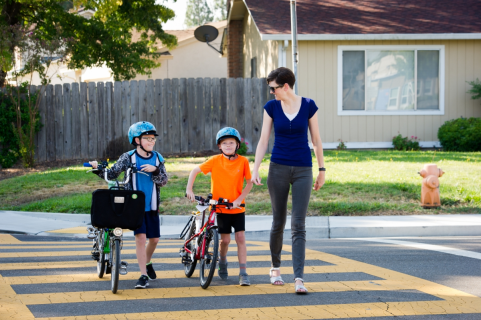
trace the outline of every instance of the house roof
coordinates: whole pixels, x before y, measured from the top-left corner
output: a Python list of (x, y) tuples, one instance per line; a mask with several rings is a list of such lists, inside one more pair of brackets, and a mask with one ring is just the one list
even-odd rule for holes
[[(338, 35), (352, 35), (346, 39), (368, 39), (363, 35), (388, 35), (385, 39), (402, 38), (408, 39), (424, 38), (420, 35), (430, 34), (437, 38), (449, 38), (448, 34), (462, 34), (469, 38), (481, 39), (481, 1), (477, 0), (336, 0), (299, 0), (297, 4), (297, 21), (299, 40), (309, 40), (309, 35), (318, 35), (317, 39), (344, 39)], [(252, 16), (263, 40), (286, 40), (290, 38), (291, 31), (290, 12), (290, 0), (276, 0), (274, 5), (272, 0), (243, 0)]]
[[(199, 26), (196, 26), (191, 28), (183, 30), (165, 30), (166, 33), (176, 36), (178, 44), (187, 40), (195, 38), (194, 37), (194, 33), (195, 29)], [(206, 25), (210, 25), (213, 26), (218, 29), (225, 28), (227, 25), (227, 20), (222, 20), (224, 21), (206, 23)], [(132, 35), (132, 40), (135, 42), (139, 40), (140, 38), (141, 33), (133, 30)], [(158, 43), (157, 46), (158, 49), (165, 49), (165, 48), (162, 43)], [(149, 34), (151, 33), (150, 31)]]

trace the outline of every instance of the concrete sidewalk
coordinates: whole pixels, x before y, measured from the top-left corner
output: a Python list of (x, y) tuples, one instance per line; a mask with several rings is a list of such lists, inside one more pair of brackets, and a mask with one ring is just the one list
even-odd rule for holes
[[(420, 215), (398, 216), (356, 216), (306, 217), (307, 239), (342, 238), (390, 237), (435, 236), (481, 236), (481, 214), (464, 214), (462, 215)], [(71, 214), (11, 211), (0, 211), (0, 232), (29, 234), (49, 236), (62, 236), (83, 237), (87, 234), (86, 228), (90, 223), (90, 214)], [(246, 216), (246, 234), (250, 239), (263, 240), (268, 240), (273, 216)], [(190, 216), (179, 216), (161, 215), (161, 238), (177, 238), (188, 220)], [(287, 217), (285, 235), (286, 239), (290, 237), (290, 216)], [(129, 237), (133, 236), (133, 232), (127, 232), (124, 236)]]

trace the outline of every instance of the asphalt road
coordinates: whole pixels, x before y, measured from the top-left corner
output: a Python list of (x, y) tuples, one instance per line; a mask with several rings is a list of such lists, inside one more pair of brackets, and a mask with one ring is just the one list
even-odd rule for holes
[(115, 295), (110, 292), (110, 274), (99, 280), (96, 274), (96, 264), (89, 256), (91, 242), (83, 239), (0, 234), (0, 319), (7, 319), (205, 319), (342, 319), (346, 318), (367, 319), (481, 319), (481, 237), (419, 238), (405, 238), (392, 241), (380, 239), (354, 239), (308, 240), (304, 278), (310, 294), (297, 296), (294, 292), (290, 243), (285, 241), (282, 270), (285, 286), (271, 286), (267, 275), (270, 267), (268, 242), (248, 240), (248, 271), (252, 283), (251, 287), (240, 287), (237, 283), (238, 267), (235, 244), (229, 253), (229, 279), (225, 282), (216, 276), (208, 290), (200, 289), (197, 271), (190, 279), (184, 276), (178, 253), (180, 241), (162, 240), (154, 257), (154, 265), (160, 279), (150, 282), (150, 288), (145, 290), (133, 289), (140, 274), (135, 258), (133, 241), (125, 241), (122, 258), (129, 262), (129, 274), (120, 277), (119, 292)]

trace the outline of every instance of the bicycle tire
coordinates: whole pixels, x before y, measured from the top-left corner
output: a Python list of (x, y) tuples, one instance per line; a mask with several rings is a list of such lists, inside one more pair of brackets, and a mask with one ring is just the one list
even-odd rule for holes
[(219, 242), (217, 229), (211, 228), (204, 235), (206, 238), (204, 250), (204, 256), (201, 257), (200, 264), (200, 284), (203, 289), (207, 289), (210, 284), (215, 273), (217, 261), (218, 254), (218, 250)]
[[(184, 264), (184, 272), (186, 276), (186, 277), (190, 278), (193, 274), (195, 270), (197, 262), (196, 258), (195, 257), (195, 245), (196, 239), (193, 239), (192, 241), (187, 244), (187, 248), (193, 253), (191, 255), (190, 253), (191, 262), (187, 264)], [(195, 233), (195, 219), (193, 219), (192, 218), (190, 227), (188, 233), (187, 231), (184, 237), (184, 241), (185, 241), (191, 238)]]
[(115, 239), (112, 244), (111, 251), (112, 249), (112, 255), (111, 276), (111, 289), (112, 293), (116, 293), (118, 289), (119, 278), (120, 262), (120, 239)]
[(99, 278), (103, 278), (106, 268), (106, 261), (104, 252), (103, 235), (103, 229), (100, 229), (97, 236), (96, 241), (96, 249), (98, 250), (99, 254), (99, 259), (97, 262), (97, 274)]

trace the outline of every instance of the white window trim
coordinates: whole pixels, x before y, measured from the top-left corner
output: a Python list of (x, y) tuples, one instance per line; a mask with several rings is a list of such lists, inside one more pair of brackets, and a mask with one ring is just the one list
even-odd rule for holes
[[(359, 115), (363, 116), (376, 115), (390, 116), (407, 115), (444, 115), (445, 113), (444, 107), (445, 81), (445, 45), (396, 45), (388, 46), (384, 45), (372, 46), (355, 46), (338, 46), (338, 79), (337, 92), (338, 116), (348, 116)], [(343, 51), (361, 51), (364, 50), (439, 50), (439, 110), (429, 110), (397, 111), (374, 111), (358, 110), (360, 111), (346, 110), (342, 110), (342, 78), (343, 70), (342, 55)], [(416, 80), (417, 80), (417, 65), (415, 65)], [(418, 62), (416, 58), (414, 62)], [(415, 87), (415, 93), (417, 91)]]

